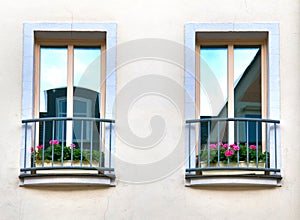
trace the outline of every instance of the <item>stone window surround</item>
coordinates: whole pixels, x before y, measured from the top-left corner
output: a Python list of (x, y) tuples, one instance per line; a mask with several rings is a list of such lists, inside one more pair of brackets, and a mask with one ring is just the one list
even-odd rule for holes
[[(113, 107), (115, 103), (116, 95), (116, 43), (117, 39), (116, 37), (117, 27), (116, 23), (24, 23), (23, 28), (23, 52), (22, 97), (22, 119), (31, 119), (34, 115), (34, 63), (34, 49), (35, 31), (63, 31), (67, 32), (76, 31), (91, 31), (95, 32), (97, 31), (106, 33), (106, 101), (105, 118), (112, 119), (115, 117)], [(96, 184), (103, 185), (115, 185), (114, 180), (111, 181), (109, 178), (96, 181), (92, 177), (82, 179), (73, 177), (66, 180), (63, 178), (59, 178), (55, 182), (53, 178), (44, 179), (29, 179), (28, 182), (31, 185), (64, 184), (77, 184), (92, 185)], [(27, 158), (30, 158), (30, 151), (27, 149)], [(20, 165), (24, 163), (22, 155), (21, 157)], [(115, 143), (115, 139), (112, 138), (112, 147)], [(21, 148), (21, 155), (24, 154), (24, 148)], [(19, 183), (23, 186), (24, 182)], [(25, 146), (23, 142), (21, 146)], [(24, 137), (21, 138), (24, 142)], [(112, 168), (113, 166), (113, 160), (112, 161)], [(115, 137), (114, 133), (112, 137)]]
[[(195, 51), (196, 45), (196, 36), (197, 32), (264, 32), (268, 32), (268, 86), (267, 90), (268, 96), (268, 118), (279, 120), (280, 118), (280, 32), (278, 23), (187, 23), (185, 26), (185, 37), (184, 41), (185, 47), (185, 119), (194, 119), (196, 114), (195, 110), (195, 91), (196, 87), (195, 82), (196, 65), (196, 60), (195, 52), (190, 51)], [(213, 179), (213, 178), (203, 181), (196, 182), (197, 180), (191, 182), (187, 181), (186, 186), (198, 185), (225, 184), (230, 184), (235, 181), (237, 184), (241, 181), (234, 180), (232, 181), (225, 178)], [(276, 181), (271, 182), (267, 181), (250, 180), (243, 180), (243, 184), (256, 185), (281, 185)], [(281, 159), (280, 140), (280, 126), (277, 131), (278, 131), (277, 143), (278, 147), (278, 159), (277, 164), (280, 169), (281, 164), (280, 157)]]

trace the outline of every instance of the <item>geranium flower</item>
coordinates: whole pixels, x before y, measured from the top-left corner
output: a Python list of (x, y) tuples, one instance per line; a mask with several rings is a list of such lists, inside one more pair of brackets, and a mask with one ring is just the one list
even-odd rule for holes
[(217, 147), (217, 145), (215, 144), (210, 144), (210, 148), (212, 149), (216, 149)]
[(232, 150), (226, 150), (224, 153), (225, 156), (228, 157), (232, 156), (234, 153), (234, 151)]
[(57, 140), (50, 140), (49, 143), (51, 145), (58, 145), (59, 143), (59, 141)]
[(250, 149), (256, 150), (254, 149), (256, 149), (256, 145), (250, 145)]
[(76, 146), (73, 142), (71, 145), (71, 148), (76, 148)]
[(236, 151), (240, 150), (240, 147), (234, 144), (229, 146), (232, 147), (234, 151)]
[(31, 153), (35, 152), (34, 151), (34, 147), (32, 145), (31, 149)]
[(222, 148), (228, 148), (228, 144), (224, 144), (223, 143)]
[(40, 146), (37, 146), (38, 151), (39, 150), (43, 149), (43, 145), (38, 145)]

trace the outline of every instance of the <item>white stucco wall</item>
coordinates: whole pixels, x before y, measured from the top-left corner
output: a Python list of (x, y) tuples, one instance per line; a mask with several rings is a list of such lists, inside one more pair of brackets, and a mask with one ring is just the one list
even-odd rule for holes
[[(77, 0), (69, 1), (56, 0), (50, 1), (32, 1), (3, 1), (0, 8), (1, 23), (0, 42), (0, 64), (1, 68), (0, 81), (1, 95), (0, 122), (0, 196), (0, 219), (155, 219), (300, 219), (300, 190), (298, 136), (300, 132), (299, 66), (300, 46), (300, 2), (296, 0), (231, 0), (224, 2), (216, 0), (186, 1), (139, 1), (135, 0), (123, 1), (81, 1)], [(184, 48), (184, 24), (193, 23), (278, 23), (280, 27), (280, 103), (281, 153), (282, 187), (268, 188), (224, 188), (220, 187), (192, 188), (184, 186), (185, 153), (184, 128)], [(91, 23), (112, 22), (117, 24), (117, 43), (120, 47), (117, 51), (117, 101), (115, 106), (116, 130), (116, 164), (117, 186), (109, 188), (77, 187), (27, 188), (19, 186), (19, 169), (21, 138), (21, 126), (23, 42), (23, 23), (44, 22)], [(150, 124), (152, 118), (153, 127), (164, 127), (163, 136), (155, 143), (144, 141), (152, 132)], [(140, 141), (145, 148), (133, 148), (131, 141)], [(130, 120), (129, 127), (133, 133), (128, 133), (127, 118)], [(172, 53), (164, 54), (164, 50), (173, 50)], [(167, 84), (166, 88), (158, 82), (163, 82)], [(131, 135), (137, 139), (126, 139)], [(157, 49), (151, 45), (161, 45)], [(156, 85), (148, 89), (147, 85)], [(143, 47), (149, 45), (148, 51)]]

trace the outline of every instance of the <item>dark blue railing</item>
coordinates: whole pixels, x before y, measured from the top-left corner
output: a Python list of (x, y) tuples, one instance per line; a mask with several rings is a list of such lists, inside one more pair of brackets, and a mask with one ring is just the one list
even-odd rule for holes
[(196, 172), (203, 175), (203, 171), (229, 170), (252, 171), (263, 171), (264, 174), (269, 174), (280, 172), (278, 165), (278, 128), (280, 121), (267, 119), (253, 118), (201, 118), (186, 121), (187, 128), (188, 158), (186, 172), (191, 174)]

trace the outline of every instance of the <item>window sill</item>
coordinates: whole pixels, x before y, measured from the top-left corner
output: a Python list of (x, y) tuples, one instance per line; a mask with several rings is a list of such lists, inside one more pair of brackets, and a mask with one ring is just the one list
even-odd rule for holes
[(185, 185), (190, 187), (197, 186), (263, 186), (270, 187), (281, 186), (281, 180), (283, 178), (279, 175), (270, 175), (250, 174), (228, 175), (204, 175), (186, 174), (186, 180)]
[(58, 173), (54, 174), (48, 173), (50, 174), (22, 174), (19, 176), (20, 180), (20, 186), (115, 186), (115, 175), (113, 174), (74, 174)]

